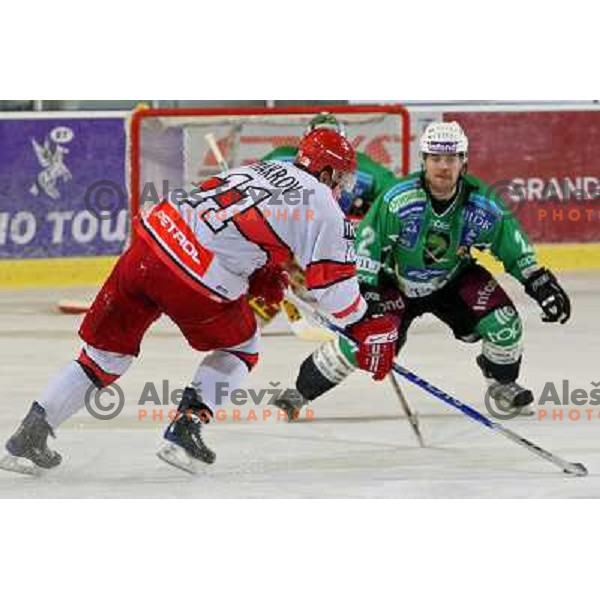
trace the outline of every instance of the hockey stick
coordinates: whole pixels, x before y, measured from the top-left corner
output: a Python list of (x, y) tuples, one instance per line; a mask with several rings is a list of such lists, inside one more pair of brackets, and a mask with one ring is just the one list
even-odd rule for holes
[(319, 327), (315, 327), (302, 313), (296, 304), (295, 304), (287, 298), (280, 304), (285, 314), (291, 329), (295, 336), (302, 340), (309, 341), (328, 341), (335, 339), (335, 335), (328, 330)]
[(229, 167), (216, 141), (215, 134), (208, 132), (204, 137), (220, 169), (224, 171), (229, 169)]
[[(319, 327), (314, 327), (291, 300), (284, 300), (281, 306), (291, 329), (294, 335), (300, 339), (307, 341), (326, 341), (333, 338), (328, 332)], [(214, 134), (210, 132), (203, 135), (218, 165), (221, 170), (227, 170), (229, 167), (218, 145)]]
[[(485, 416), (472, 407), (453, 397), (404, 367), (394, 363), (393, 371), (437, 398), (443, 402), (457, 409), (472, 419), (493, 431), (502, 435), (517, 444), (525, 448), (537, 456), (552, 463), (562, 469), (564, 473), (577, 476), (584, 476), (588, 474), (586, 467), (581, 463), (575, 463), (567, 461), (544, 449), (509, 429), (503, 425)], [(314, 309), (297, 297), (293, 300), (317, 323), (321, 324), (349, 342), (354, 343), (342, 329), (319, 311)]]
[(92, 301), (88, 302), (80, 300), (73, 300), (63, 299), (58, 302), (57, 307), (60, 312), (64, 314), (70, 314), (74, 315), (86, 313), (89, 309)]
[(426, 447), (421, 433), (417, 414), (412, 411), (394, 374), (390, 373), (388, 377), (399, 401), (402, 408), (421, 447)]

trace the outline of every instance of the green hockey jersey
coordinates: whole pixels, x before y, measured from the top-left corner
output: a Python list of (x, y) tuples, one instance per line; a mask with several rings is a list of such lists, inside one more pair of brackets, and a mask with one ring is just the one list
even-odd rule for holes
[(376, 286), (382, 273), (393, 276), (407, 297), (419, 297), (428, 295), (445, 285), (475, 261), (470, 254), (472, 248), (487, 249), (503, 263), (506, 271), (522, 282), (537, 266), (535, 252), (518, 221), (499, 198), (489, 191), (487, 185), (477, 178), (469, 175), (462, 177), (454, 199), (443, 205), (443, 212), (436, 213), (425, 186), (422, 172), (415, 172), (401, 179), (380, 194), (358, 227), (356, 242), (357, 263), (359, 280), (369, 285)]

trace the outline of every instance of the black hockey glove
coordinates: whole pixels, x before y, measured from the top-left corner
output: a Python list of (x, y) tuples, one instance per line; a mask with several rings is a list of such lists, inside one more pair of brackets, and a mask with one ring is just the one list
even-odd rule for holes
[(401, 315), (405, 307), (403, 297), (397, 288), (391, 287), (384, 288), (381, 286), (376, 288), (365, 284), (361, 284), (361, 293), (368, 305), (368, 310), (367, 314), (371, 316), (388, 314), (389, 313)]
[(555, 322), (559, 321), (562, 325), (570, 318), (571, 310), (571, 304), (568, 296), (555, 277), (548, 269), (540, 268), (529, 276), (525, 283), (525, 290), (528, 295), (538, 302), (544, 313), (542, 320), (546, 322)]

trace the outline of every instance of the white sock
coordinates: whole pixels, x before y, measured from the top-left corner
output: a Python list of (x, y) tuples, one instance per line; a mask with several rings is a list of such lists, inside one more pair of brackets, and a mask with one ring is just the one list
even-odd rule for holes
[(37, 401), (46, 410), (47, 420), (52, 429), (56, 428), (79, 410), (84, 407), (86, 394), (91, 386), (96, 388), (78, 363), (73, 361), (60, 370), (50, 382)]
[(239, 387), (248, 374), (248, 370), (244, 362), (229, 352), (215, 351), (205, 357), (195, 373), (192, 384), (202, 398), (203, 402), (214, 412), (222, 408), (228, 401), (230, 393)]

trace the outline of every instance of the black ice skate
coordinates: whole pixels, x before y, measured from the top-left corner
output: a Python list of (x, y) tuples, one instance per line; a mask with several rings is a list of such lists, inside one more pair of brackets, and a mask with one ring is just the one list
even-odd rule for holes
[(483, 373), (488, 385), (486, 393), (486, 404), (490, 402), (493, 406), (488, 406), (488, 409), (499, 410), (503, 412), (529, 416), (535, 414), (529, 405), (533, 404), (534, 398), (532, 392), (519, 384), (515, 381), (511, 382), (500, 382), (494, 379), (487, 366), (485, 358), (480, 355), (476, 360)]
[(157, 453), (158, 457), (169, 464), (190, 473), (195, 474), (202, 470), (206, 465), (214, 463), (217, 455), (206, 446), (202, 439), (201, 432), (203, 425), (209, 421), (213, 414), (208, 407), (198, 398), (198, 394), (194, 388), (188, 387), (184, 391), (183, 396), (178, 409), (179, 415), (169, 426), (164, 433), (165, 443)]
[(48, 448), (47, 443), (48, 435), (55, 437), (51, 427), (47, 422), (44, 408), (35, 401), (14, 435), (7, 442), (5, 446), (7, 454), (0, 459), (0, 468), (25, 474), (36, 475), (40, 473), (39, 469), (50, 469), (59, 465), (63, 459), (59, 453)]
[(487, 392), (488, 399), (487, 402), (493, 402), (494, 409), (510, 414), (528, 416), (535, 414), (530, 406), (534, 399), (531, 391), (523, 387), (516, 382), (504, 383), (505, 384), (494, 381), (489, 385)]
[(309, 403), (309, 400), (303, 397), (297, 389), (293, 388), (288, 388), (281, 393), (273, 403), (276, 406), (285, 412), (288, 422), (298, 421), (299, 412), (303, 407)]

